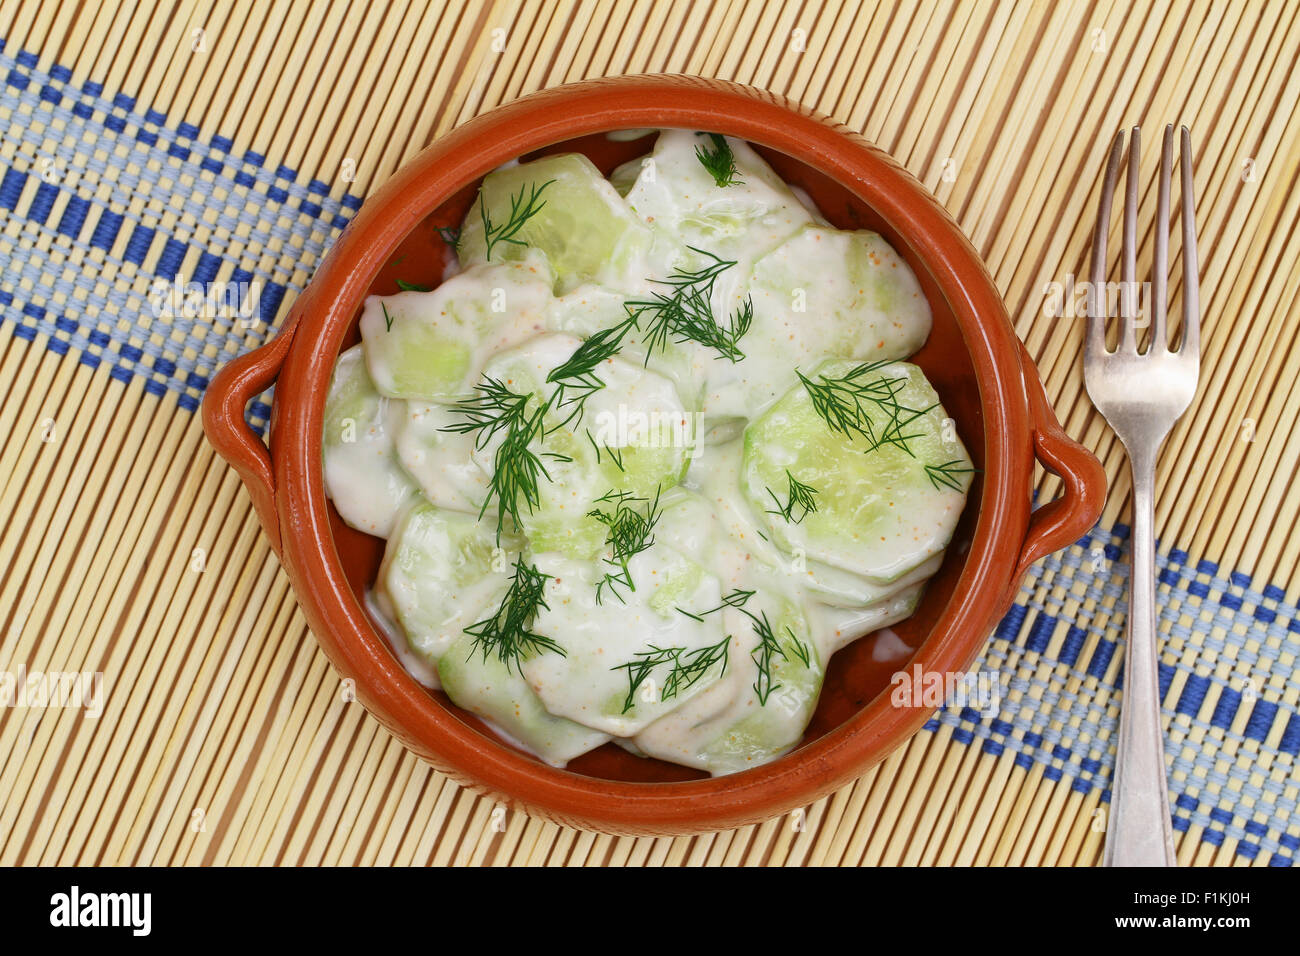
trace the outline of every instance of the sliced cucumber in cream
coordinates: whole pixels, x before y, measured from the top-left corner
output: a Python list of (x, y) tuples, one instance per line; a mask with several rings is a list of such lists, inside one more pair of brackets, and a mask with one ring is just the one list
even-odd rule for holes
[(816, 630), (820, 650), (824, 659), (862, 636), (904, 620), (914, 612), (925, 589), (924, 582), (905, 586), (887, 597), (873, 604), (858, 608), (840, 608), (820, 605), (811, 609), (820, 623)]
[(431, 292), (408, 292), (366, 299), (360, 323), (368, 368), (378, 390), (388, 397), (437, 402), (453, 402), (469, 391), (488, 356), (536, 334), (542, 327), (543, 311), (549, 302), (550, 282), (546, 264), (536, 253), (508, 263), (471, 268), (446, 280)]
[[(876, 584), (891, 584), (943, 550), (955, 529), (973, 473), (969, 457), (921, 369), (906, 363), (888, 363), (858, 375), (865, 367), (853, 362), (835, 361), (820, 364), (808, 377), (814, 388), (833, 389), (832, 399), (861, 409), (861, 431), (835, 431), (817, 409), (808, 388), (800, 383), (747, 428), (741, 483), (753, 507), (762, 512), (771, 538), (787, 551), (862, 576)], [(797, 520), (773, 513), (773, 495), (780, 501), (792, 478), (814, 490), (816, 509)]]
[(626, 202), (645, 223), (689, 245), (725, 255), (731, 252), (757, 257), (774, 248), (800, 228), (815, 220), (788, 186), (746, 142), (730, 137), (723, 138), (735, 161), (735, 175), (729, 185), (721, 185), (699, 159), (698, 150), (717, 150), (713, 136), (682, 130), (665, 130), (660, 134), (650, 155), (638, 163), (638, 176), (625, 195)]
[(456, 704), (481, 718), (506, 736), (550, 765), (561, 767), (574, 758), (599, 746), (610, 739), (608, 735), (550, 713), (519, 673), (492, 654), (485, 655), (473, 643), (473, 638), (466, 635), (454, 643), (439, 659), (438, 670), (445, 691)]
[[(552, 401), (545, 419), (545, 433), (528, 445), (544, 469), (538, 480), (538, 504), (522, 510), (523, 529), (534, 552), (557, 551), (576, 558), (593, 558), (602, 547), (607, 528), (590, 514), (600, 499), (618, 491), (646, 499), (677, 484), (684, 470), (691, 422), (670, 380), (616, 357), (601, 364), (598, 373), (604, 385), (590, 394), (578, 416), (564, 394), (556, 397), (557, 384), (546, 382), (549, 374), (571, 357), (581, 342), (574, 337), (556, 334), (537, 337), (519, 348), (499, 354), (485, 369), (485, 377), (503, 384), (517, 395), (532, 395), (537, 406)], [(498, 451), (507, 435), (499, 434), (474, 451), (474, 458), (489, 476), (498, 465)]]
[(607, 733), (629, 737), (660, 716), (682, 705), (721, 677), (725, 669), (724, 650), (727, 640), (718, 614), (692, 618), (677, 608), (705, 610), (719, 606), (722, 597), (717, 578), (697, 563), (666, 546), (656, 544), (632, 558), (627, 567), (632, 586), (601, 586), (606, 574), (616, 570), (606, 564), (571, 560), (554, 554), (536, 556), (536, 568), (553, 578), (546, 591), (547, 607), (538, 611), (533, 630), (563, 646), (565, 654), (545, 653), (531, 657), (523, 665), (524, 675), (550, 712)]
[[(710, 133), (666, 129), (606, 180), (588, 158), (570, 153), (511, 163), (485, 176), (437, 289), (367, 299), (360, 320), (362, 344), (340, 356), (326, 405), (323, 453), (326, 489), (348, 524), (389, 539), (367, 606), (407, 671), (482, 720), (505, 739), (557, 767), (610, 739), (631, 755), (668, 760), (715, 774), (743, 772), (797, 748), (811, 720), (831, 656), (845, 644), (912, 615), (954, 532), (975, 472), (968, 454), (921, 369), (902, 360), (923, 346), (932, 322), (919, 278), (879, 234), (832, 229), (807, 194), (783, 181), (750, 143)], [(877, 661), (902, 659), (908, 648), (886, 635), (871, 651)]]
[(505, 548), (512, 546), (517, 550), (522, 543), (505, 537), (498, 546), (493, 526), (474, 515), (442, 509), (423, 501), (407, 509), (399, 520), (387, 548), (380, 573), (388, 599), (413, 649), (429, 661), (436, 661), (458, 639), (465, 628), (479, 620), (498, 605), (509, 584), (510, 561)]
[(917, 351), (928, 337), (931, 324), (930, 308), (916, 277), (905, 261), (875, 232), (850, 232), (809, 224), (756, 263), (748, 287), (754, 323), (742, 343), (747, 361), (737, 364), (716, 363), (707, 369), (704, 410), (714, 414), (740, 414), (767, 406), (796, 382), (794, 369), (810, 367), (829, 357), (873, 361), (903, 358)]
[(358, 345), (342, 353), (336, 363), (326, 401), (322, 448), (324, 486), (343, 519), (353, 528), (380, 537), (388, 537), (399, 510), (420, 494), (417, 487), (400, 465), (394, 450), (392, 435), (394, 427), (405, 414), (405, 403), (385, 398), (376, 391), (367, 371), (362, 348)]
[(943, 559), (941, 553), (923, 562), (896, 580), (887, 584), (877, 584), (859, 575), (816, 561), (803, 561), (800, 581), (809, 595), (827, 605), (846, 608), (860, 608), (874, 605), (891, 597), (908, 587), (928, 580), (940, 567)]
[(394, 442), (398, 459), (410, 476), (416, 481), (428, 500), (439, 507), (477, 514), (488, 494), (488, 476), (473, 457), (475, 439), (470, 435), (450, 430), (461, 418), (447, 405), (412, 401), (406, 403), (403, 413), (394, 417)]
[(499, 169), (485, 177), (478, 198), (465, 218), (457, 248), (462, 263), (513, 261), (531, 247), (543, 253), (555, 273), (557, 293), (587, 282), (617, 283), (617, 277), (636, 265), (652, 243), (649, 231), (623, 202), (623, 198), (584, 155), (567, 153)]
[(824, 674), (821, 660), (807, 620), (795, 602), (773, 591), (751, 597), (742, 608), (727, 608), (724, 627), (734, 636), (729, 675), (680, 709), (651, 724), (634, 739), (645, 754), (721, 774), (734, 773), (767, 762), (798, 744), (815, 707)]

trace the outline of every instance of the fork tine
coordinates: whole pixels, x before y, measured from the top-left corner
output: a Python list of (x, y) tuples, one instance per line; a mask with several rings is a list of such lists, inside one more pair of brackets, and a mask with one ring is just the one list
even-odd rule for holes
[(1140, 127), (1134, 126), (1130, 135), (1124, 214), (1122, 252), (1122, 278), (1120, 298), (1120, 309), (1121, 319), (1118, 351), (1136, 353), (1136, 293), (1137, 221), (1139, 197), (1138, 186), (1140, 151)]
[(1180, 215), (1183, 243), (1183, 323), (1182, 340), (1178, 351), (1199, 360), (1199, 334), (1200, 328), (1199, 285), (1194, 203), (1194, 190), (1190, 130), (1184, 125), (1181, 130), (1180, 166), (1181, 178), (1181, 210)]
[(1103, 182), (1093, 240), (1091, 256), (1091, 301), (1087, 303), (1087, 326), (1085, 347), (1090, 354), (1097, 355), (1105, 351), (1105, 324), (1107, 309), (1107, 300), (1105, 288), (1107, 263), (1106, 256), (1111, 209), (1124, 145), (1124, 131), (1120, 130), (1114, 138)]
[(1169, 206), (1172, 172), (1174, 126), (1170, 124), (1165, 127), (1162, 148), (1156, 219), (1154, 234), (1155, 244), (1153, 262), (1152, 287), (1149, 305), (1152, 315), (1152, 322), (1147, 352), (1169, 349), (1166, 332)]

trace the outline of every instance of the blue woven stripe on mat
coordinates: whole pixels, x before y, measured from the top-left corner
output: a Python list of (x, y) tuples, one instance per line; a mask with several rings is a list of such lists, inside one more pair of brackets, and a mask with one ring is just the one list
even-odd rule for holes
[[(1282, 697), (1300, 687), (1293, 672), (1300, 647), (1300, 612), (1275, 585), (1256, 586), (1247, 574), (1222, 571), (1210, 560), (1192, 563), (1186, 552), (1175, 548), (1157, 555), (1157, 598), (1163, 628), (1160, 680), (1169, 727), (1166, 736), (1174, 828), (1198, 828), (1200, 840), (1216, 845), (1232, 838), (1236, 854), (1252, 859), (1264, 852), (1270, 865), (1290, 866), (1300, 842), (1300, 821), (1296, 817), (1300, 713)], [(1050, 556), (1032, 567), (1018, 599), (982, 654), (976, 669), (996, 675), (1001, 691), (997, 715), (985, 716), (970, 708), (944, 709), (926, 725), (930, 730), (949, 727), (955, 740), (997, 756), (1009, 750), (1018, 766), (1086, 794), (1096, 790), (1108, 801), (1120, 680), (1112, 675), (1124, 632), (1128, 569), (1127, 528), (1121, 525), (1107, 532), (1100, 528), (1064, 551)], [(1097, 611), (1080, 610), (1072, 620), (1063, 614), (1067, 595), (1077, 604), (1083, 598)], [(1111, 604), (1112, 616), (1099, 623), (1105, 604)], [(1170, 697), (1176, 679), (1180, 690)]]
[[(309, 273), (362, 201), (357, 197), (330, 198), (328, 185), (316, 179), (302, 184), (296, 171), (250, 151), (236, 157), (231, 140), (216, 135), (204, 139), (192, 124), (169, 125), (166, 117), (121, 93), (108, 97), (97, 83), (71, 84), (71, 72), (60, 65), (38, 71), (36, 55), (23, 50), (10, 57), (0, 40), (0, 127), (14, 159), (0, 163), (0, 221), (22, 223), (17, 239), (0, 236), (0, 253), (7, 263), (0, 293), (0, 320), (13, 323), (15, 334), (95, 367), (107, 362), (114, 377), (124, 382), (141, 375), (150, 394), (176, 393), (179, 406), (194, 411), (214, 369), (269, 336), (288, 292), (300, 292)], [(154, 314), (149, 288), (156, 279), (171, 280), (179, 273), (190, 281), (261, 287), (248, 328), (239, 328), (234, 315), (206, 321)], [(250, 422), (264, 428), (270, 408), (264, 400), (250, 404)]]
[[(0, 287), (0, 321), (12, 323), (16, 335), (92, 366), (107, 362), (113, 376), (126, 383), (139, 376), (153, 395), (175, 394), (180, 407), (194, 411), (215, 368), (270, 336), (289, 294), (296, 292), (362, 200), (352, 195), (331, 199), (329, 186), (251, 152), (236, 157), (231, 140), (176, 122), (120, 93), (110, 97), (94, 82), (75, 87), (63, 66), (39, 72), (36, 55), (23, 51), (9, 56), (0, 40), (0, 121), (14, 159), (0, 165), (0, 253), (6, 264)], [(1158, 596), (1164, 627), (1161, 675), (1165, 705), (1174, 825), (1213, 845), (1235, 840), (1235, 854), (1289, 867), (1300, 844), (1300, 821), (1296, 814), (1300, 728), (1294, 670), (1300, 643), (1300, 615), (1281, 590), (1172, 548), (1158, 556)], [(996, 714), (948, 706), (925, 726), (933, 733), (946, 726), (955, 741), (997, 757), (1008, 753), (1022, 769), (1107, 801), (1117, 717), (1118, 658), (1124, 630), (1127, 528), (1094, 533), (1033, 567), (1016, 603), (993, 635), (976, 666), (998, 682)], [(263, 289), (251, 332), (225, 319), (155, 318), (147, 300), (150, 282), (180, 273), (194, 281), (261, 282)], [(249, 406), (249, 422), (264, 428), (269, 412), (266, 398)], [(1068, 617), (1066, 605), (1087, 607)]]

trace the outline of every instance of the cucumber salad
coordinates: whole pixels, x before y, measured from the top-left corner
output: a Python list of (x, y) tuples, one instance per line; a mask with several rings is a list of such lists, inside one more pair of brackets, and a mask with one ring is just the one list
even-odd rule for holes
[(522, 748), (555, 767), (610, 741), (636, 753), (723, 775), (761, 765), (796, 746), (812, 716), (830, 656), (849, 642), (910, 615), (954, 532), (975, 469), (923, 371), (906, 361), (930, 334), (930, 309), (913, 271), (878, 234), (835, 229), (745, 142), (708, 133), (664, 129), (647, 155), (604, 175), (582, 154), (552, 155), (489, 173), (459, 230), (447, 230), (457, 255), (439, 286), (368, 298), (360, 320), (361, 342), (338, 358), (326, 405), (322, 460), (326, 490), (345, 522), (388, 543), (368, 604), (410, 672)]

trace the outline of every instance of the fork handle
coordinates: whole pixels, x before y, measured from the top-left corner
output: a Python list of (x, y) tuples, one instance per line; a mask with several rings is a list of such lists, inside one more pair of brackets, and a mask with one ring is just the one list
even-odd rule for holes
[(1159, 442), (1152, 447), (1129, 450), (1133, 481), (1133, 513), (1129, 608), (1122, 705), (1110, 810), (1103, 863), (1107, 866), (1176, 866), (1168, 799), (1158, 683), (1158, 654), (1155, 600), (1154, 496), (1155, 468)]

